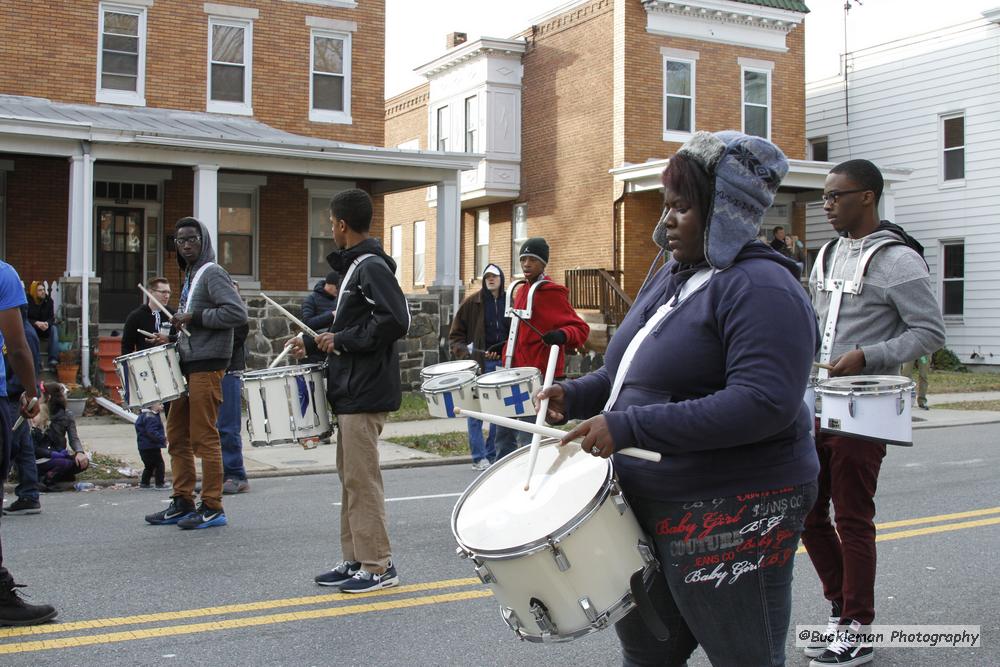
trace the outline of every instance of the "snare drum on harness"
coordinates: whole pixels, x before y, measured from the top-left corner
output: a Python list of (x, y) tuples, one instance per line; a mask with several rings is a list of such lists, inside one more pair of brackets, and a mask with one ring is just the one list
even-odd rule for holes
[(845, 435), (881, 443), (908, 446), (912, 445), (912, 423), (911, 419), (913, 382), (910, 378), (899, 376), (862, 375), (830, 378), (819, 381), (816, 388), (817, 404), (822, 406), (819, 416), (821, 432)]
[(114, 359), (114, 364), (121, 383), (119, 391), (126, 406), (134, 409), (147, 407), (159, 402), (167, 402), (187, 394), (187, 383), (180, 366), (180, 357), (174, 342), (120, 356)]
[(483, 472), (462, 495), (454, 508), (451, 524), (460, 556), (473, 560), (477, 576), (491, 589), (500, 606), (503, 619), (519, 639), (535, 642), (565, 642), (600, 630), (622, 619), (635, 605), (631, 587), (658, 566), (650, 545), (614, 479), (611, 460), (590, 456), (576, 446), (559, 447), (555, 438), (542, 442), (528, 491), (523, 490), (529, 462), (529, 449), (521, 448)]
[(326, 363), (279, 367), (243, 373), (243, 392), (248, 412), (248, 431), (252, 446), (266, 446), (293, 443), (303, 444), (328, 438), (332, 433), (330, 411), (327, 403), (325, 377)]
[(541, 390), (542, 380), (540, 371), (533, 367), (522, 367), (520, 368), (502, 369), (481, 375), (476, 380), (476, 384), (481, 411), (501, 416), (514, 417), (532, 416), (536, 414), (532, 399)]
[(435, 376), (451, 374), (457, 372), (471, 372), (478, 375), (480, 368), (478, 363), (471, 359), (461, 359), (431, 365), (426, 367), (421, 370), (420, 375), (421, 380), (426, 380)]

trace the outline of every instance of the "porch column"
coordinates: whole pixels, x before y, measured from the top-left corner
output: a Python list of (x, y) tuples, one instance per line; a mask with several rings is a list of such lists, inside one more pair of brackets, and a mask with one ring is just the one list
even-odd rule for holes
[(81, 277), (86, 269), (88, 276), (94, 276), (94, 268), (90, 259), (94, 255), (90, 240), (92, 236), (89, 232), (93, 227), (93, 158), (88, 154), (70, 157), (70, 177), (67, 237), (67, 263), (65, 275)]
[(450, 287), (453, 293), (453, 307), (457, 312), (458, 302), (458, 292), (461, 282), (459, 264), (461, 241), (461, 228), (460, 171), (455, 171), (454, 176), (437, 183), (437, 217), (436, 236), (437, 240), (435, 253), (436, 263), (434, 286), (439, 288)]
[(193, 215), (207, 227), (213, 246), (218, 252), (218, 165), (195, 165), (194, 170), (194, 208)]
[(896, 222), (895, 215), (895, 194), (890, 185), (886, 184), (879, 205), (879, 213), (880, 219)]

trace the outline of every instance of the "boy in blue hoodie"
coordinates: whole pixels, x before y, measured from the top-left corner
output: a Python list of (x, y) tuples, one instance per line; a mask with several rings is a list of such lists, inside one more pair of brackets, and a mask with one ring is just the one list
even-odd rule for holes
[(158, 403), (142, 410), (134, 425), (139, 453), (144, 465), (139, 487), (146, 489), (151, 488), (151, 481), (155, 476), (155, 488), (160, 489), (166, 488), (165, 481), (165, 464), (160, 450), (166, 446), (166, 437), (160, 415), (163, 408), (163, 403)]

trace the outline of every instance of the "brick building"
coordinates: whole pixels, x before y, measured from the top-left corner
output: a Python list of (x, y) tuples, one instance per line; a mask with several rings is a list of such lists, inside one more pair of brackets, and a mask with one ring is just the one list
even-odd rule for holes
[[(649, 238), (663, 206), (659, 178), (669, 157), (694, 131), (736, 129), (769, 137), (791, 158), (791, 171), (764, 226), (781, 225), (804, 237), (806, 202), (818, 200), (829, 164), (806, 160), (803, 2), (794, 0), (581, 0), (560, 7), (509, 39), (484, 38), (467, 43), (461, 33), (453, 33), (442, 56), (416, 69), (428, 82), (386, 101), (385, 143), (390, 146), (463, 151), (485, 155), (475, 169), (463, 173), (460, 276), (465, 286), (475, 285), (486, 263), (494, 262), (516, 276), (516, 249), (527, 236), (545, 236), (551, 247), (550, 275), (569, 284), (576, 307), (608, 310), (636, 293), (657, 250)], [(400, 281), (406, 290), (417, 291), (434, 280), (436, 265), (423, 251), (442, 242), (424, 221), (434, 215), (434, 192), (413, 191), (385, 197), (386, 244), (401, 261)]]
[[(432, 219), (435, 225), (457, 225), (459, 173), (475, 165), (473, 157), (384, 148), (384, 2), (380, 0), (106, 0), (10, 1), (3, 3), (0, 84), (0, 251), (26, 281), (59, 279), (65, 301), (75, 292), (83, 350), (97, 332), (117, 327), (140, 301), (135, 284), (160, 273), (176, 280), (178, 272), (171, 235), (176, 219), (194, 214), (211, 229), (219, 260), (248, 291), (300, 294), (329, 271), (323, 258), (333, 245), (326, 209), (333, 193), (356, 185), (373, 193), (376, 204), (375, 236), (382, 236), (382, 194), (416, 188), (432, 188), (444, 203)], [(454, 272), (436, 277), (444, 291), (458, 284)]]

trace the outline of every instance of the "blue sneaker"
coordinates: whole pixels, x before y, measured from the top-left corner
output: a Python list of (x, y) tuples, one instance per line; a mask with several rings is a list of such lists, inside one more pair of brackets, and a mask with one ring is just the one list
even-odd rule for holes
[(390, 562), (385, 572), (381, 574), (375, 574), (368, 571), (362, 567), (352, 578), (340, 584), (340, 591), (346, 593), (364, 593), (399, 585), (399, 578), (394, 565)]
[(315, 583), (322, 586), (339, 586), (351, 579), (361, 569), (361, 562), (353, 562), (345, 560), (330, 570), (319, 575), (314, 578)]
[(173, 497), (170, 505), (163, 511), (145, 516), (145, 520), (152, 525), (170, 525), (175, 524), (195, 511), (194, 504), (179, 497)]
[(201, 504), (196, 511), (183, 518), (177, 522), (178, 527), (182, 529), (197, 529), (227, 525), (227, 518), (223, 509), (213, 509)]

